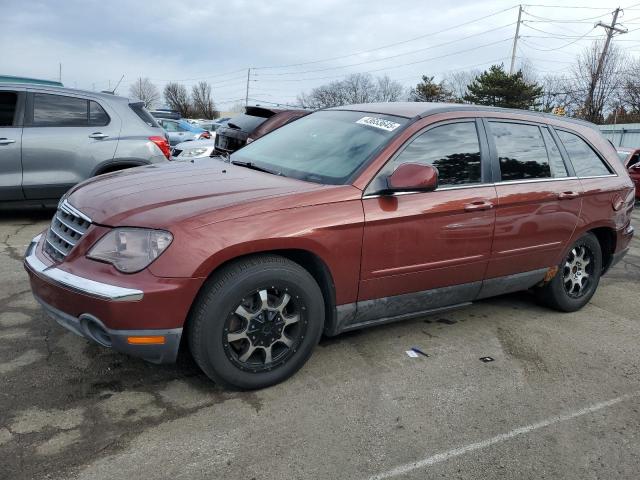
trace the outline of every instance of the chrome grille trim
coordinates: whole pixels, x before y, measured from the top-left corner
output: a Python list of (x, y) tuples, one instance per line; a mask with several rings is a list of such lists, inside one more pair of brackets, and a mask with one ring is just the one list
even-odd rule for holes
[(56, 262), (62, 262), (71, 251), (86, 232), (92, 223), (90, 218), (80, 212), (64, 199), (59, 205), (46, 235), (44, 249), (47, 254)]

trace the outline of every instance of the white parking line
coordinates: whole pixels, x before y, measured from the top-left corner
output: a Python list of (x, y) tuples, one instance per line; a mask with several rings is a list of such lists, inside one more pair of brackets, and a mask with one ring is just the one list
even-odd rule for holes
[(415, 470), (439, 463), (475, 450), (479, 450), (529, 432), (573, 419), (612, 406), (629, 399), (640, 395), (640, 392), (634, 392), (568, 413), (551, 417), (545, 420), (517, 428), (505, 433), (497, 435), (488, 439), (443, 452), (414, 462), (398, 466), (390, 470), (372, 476), (367, 480), (380, 480), (394, 477), (408, 473)]

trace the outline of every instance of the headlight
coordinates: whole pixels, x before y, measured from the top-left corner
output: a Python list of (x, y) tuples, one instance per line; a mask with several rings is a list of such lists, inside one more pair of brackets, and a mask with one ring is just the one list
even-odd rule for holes
[(192, 148), (183, 150), (178, 157), (183, 158), (198, 158), (210, 156), (213, 151), (213, 146), (208, 148)]
[(144, 269), (163, 253), (173, 240), (172, 234), (168, 231), (139, 228), (116, 228), (105, 235), (93, 246), (87, 255), (88, 258), (112, 264), (118, 270), (124, 273), (134, 273)]

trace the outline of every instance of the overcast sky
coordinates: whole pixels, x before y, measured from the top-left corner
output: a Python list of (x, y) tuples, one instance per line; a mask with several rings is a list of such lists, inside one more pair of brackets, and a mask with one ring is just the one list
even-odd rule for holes
[[(247, 68), (253, 66), (249, 97), (274, 102), (294, 102), (297, 93), (355, 72), (370, 72), (374, 75), (387, 75), (407, 86), (416, 84), (423, 73), (440, 78), (449, 71), (479, 68), (502, 62), (508, 67), (518, 10), (516, 4), (508, 1), (340, 0), (270, 0), (266, 1), (230, 0), (211, 2), (188, 0), (123, 1), (119, 0), (64, 0), (56, 1), (0, 0), (2, 15), (0, 73), (56, 79), (60, 62), (65, 86), (100, 90), (112, 87), (124, 75), (118, 94), (127, 95), (130, 83), (141, 76), (150, 78), (160, 89), (170, 80), (190, 85), (202, 79), (212, 83), (214, 98), (223, 110), (245, 95)], [(610, 11), (619, 5), (608, 0), (531, 0), (537, 4), (589, 7), (585, 8), (526, 6), (518, 61), (526, 58), (542, 73), (566, 71), (577, 53), (605, 29), (591, 29), (597, 20), (611, 21)], [(628, 7), (621, 19), (631, 32), (613, 40), (633, 56), (640, 53), (640, 23), (640, 4), (629, 0), (619, 6)], [(499, 11), (503, 12), (475, 22), (466, 23)], [(303, 63), (307, 65), (272, 68), (260, 68)]]

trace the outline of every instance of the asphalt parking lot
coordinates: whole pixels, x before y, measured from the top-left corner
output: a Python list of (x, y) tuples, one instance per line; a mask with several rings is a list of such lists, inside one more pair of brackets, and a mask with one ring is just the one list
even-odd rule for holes
[[(593, 302), (580, 312), (563, 315), (537, 306), (526, 292), (479, 302), (466, 309), (322, 340), (309, 363), (291, 380), (260, 392), (227, 392), (212, 384), (186, 356), (175, 366), (153, 366), (99, 347), (66, 331), (44, 316), (32, 297), (20, 257), (30, 239), (47, 226), (51, 212), (1, 212), (0, 221), (0, 479), (145, 479), (398, 478), (407, 479), (446, 478), (593, 479), (636, 478), (640, 469), (640, 318), (640, 240), (635, 238), (631, 253), (603, 279)], [(431, 356), (409, 359), (404, 350), (418, 346)], [(478, 358), (492, 356), (495, 361), (483, 363)], [(634, 213), (635, 224), (640, 225), (640, 213)]]

